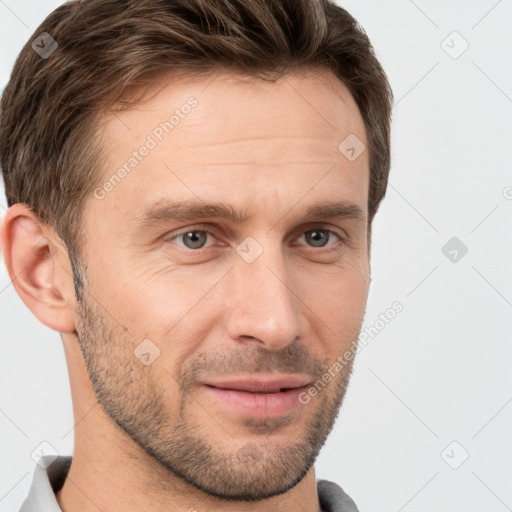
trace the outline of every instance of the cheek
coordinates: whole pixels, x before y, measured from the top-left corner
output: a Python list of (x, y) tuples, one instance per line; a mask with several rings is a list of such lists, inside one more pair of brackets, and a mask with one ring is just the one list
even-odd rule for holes
[(209, 272), (189, 272), (169, 263), (160, 261), (147, 262), (143, 265), (120, 266), (120, 270), (112, 277), (105, 276), (102, 283), (103, 295), (105, 302), (110, 305), (110, 310), (115, 311), (124, 325), (132, 326), (138, 331), (142, 330), (146, 334), (153, 334), (161, 337), (163, 333), (170, 332), (174, 327), (179, 325), (215, 284), (216, 276), (212, 276)]
[(181, 366), (190, 356), (199, 350), (214, 328), (223, 311), (222, 301), (214, 284), (220, 279), (206, 272), (200, 273), (173, 272), (142, 283), (137, 289), (132, 300), (131, 308), (133, 315), (128, 320), (140, 332), (144, 331), (161, 349), (160, 362), (174, 378), (178, 378)]
[(303, 284), (304, 295), (306, 304), (317, 314), (317, 320), (311, 319), (317, 326), (321, 320), (325, 326), (323, 330), (330, 341), (338, 346), (340, 341), (349, 342), (359, 334), (365, 311), (368, 296), (369, 282), (368, 274), (360, 269), (359, 265), (353, 265), (347, 266), (328, 276), (321, 277), (318, 275), (309, 277)]

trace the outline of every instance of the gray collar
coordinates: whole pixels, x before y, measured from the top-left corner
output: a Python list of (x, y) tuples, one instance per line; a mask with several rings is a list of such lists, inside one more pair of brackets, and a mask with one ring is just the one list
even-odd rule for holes
[(59, 456), (47, 455), (40, 458), (35, 468), (32, 483), (27, 497), (21, 507), (20, 512), (62, 512), (54, 493), (61, 489), (68, 473), (72, 457), (70, 456)]

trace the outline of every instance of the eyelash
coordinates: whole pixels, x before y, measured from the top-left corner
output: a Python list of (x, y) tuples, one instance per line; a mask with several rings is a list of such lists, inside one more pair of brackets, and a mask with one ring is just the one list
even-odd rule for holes
[[(196, 229), (198, 228), (193, 228), (182, 231), (165, 240), (166, 242), (170, 242), (188, 233), (193, 232), (198, 232), (205, 233), (212, 236), (212, 237), (216, 237), (216, 235), (213, 231), (206, 228)], [(307, 230), (302, 232), (298, 238), (309, 232), (317, 230), (326, 232), (338, 238), (339, 242), (343, 243), (347, 242), (346, 238), (334, 231), (324, 227), (318, 226), (314, 226)], [(336, 244), (334, 244), (329, 246), (316, 248), (312, 246), (307, 246), (311, 249), (317, 249), (317, 251), (327, 251), (333, 249)], [(183, 246), (184, 249), (193, 252), (199, 252), (207, 249), (210, 247), (202, 247), (197, 249), (193, 249)]]

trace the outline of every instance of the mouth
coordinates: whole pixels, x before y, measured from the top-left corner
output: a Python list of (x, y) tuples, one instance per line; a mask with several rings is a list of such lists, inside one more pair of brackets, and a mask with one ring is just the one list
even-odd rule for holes
[(301, 405), (299, 398), (300, 394), (306, 390), (310, 383), (310, 378), (303, 376), (271, 376), (256, 378), (242, 378), (206, 381), (202, 383), (204, 389), (219, 406), (231, 413), (253, 418), (274, 418), (290, 413)]

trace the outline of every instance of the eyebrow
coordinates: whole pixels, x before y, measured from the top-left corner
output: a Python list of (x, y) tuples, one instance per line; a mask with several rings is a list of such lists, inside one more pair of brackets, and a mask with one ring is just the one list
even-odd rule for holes
[[(239, 224), (250, 221), (254, 216), (246, 211), (237, 211), (230, 205), (219, 203), (208, 204), (194, 201), (182, 201), (178, 202), (160, 201), (150, 206), (146, 207), (140, 215), (131, 220), (134, 230), (146, 229), (169, 222), (180, 222), (197, 221), (207, 219), (224, 219)], [(317, 204), (310, 206), (303, 215), (304, 220), (311, 220), (316, 218), (333, 219), (351, 219), (359, 221), (366, 221), (366, 214), (359, 205), (342, 201)]]

